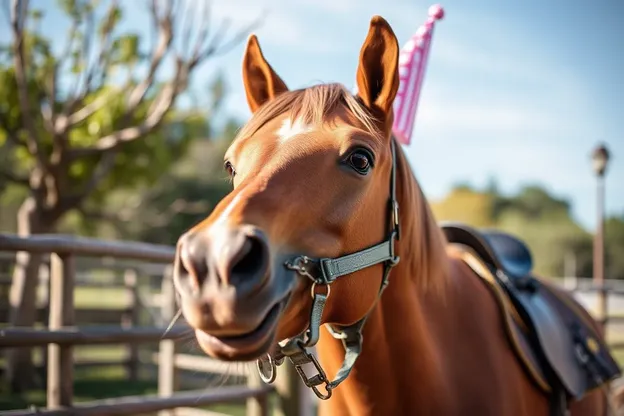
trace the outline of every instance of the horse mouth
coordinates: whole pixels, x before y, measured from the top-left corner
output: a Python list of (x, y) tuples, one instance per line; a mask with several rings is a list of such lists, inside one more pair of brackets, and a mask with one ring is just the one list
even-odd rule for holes
[(252, 361), (261, 357), (266, 354), (273, 345), (278, 321), (287, 299), (283, 299), (272, 307), (257, 327), (249, 332), (243, 334), (232, 336), (221, 336), (213, 335), (199, 329), (195, 329), (195, 335), (200, 346), (207, 354), (224, 361)]

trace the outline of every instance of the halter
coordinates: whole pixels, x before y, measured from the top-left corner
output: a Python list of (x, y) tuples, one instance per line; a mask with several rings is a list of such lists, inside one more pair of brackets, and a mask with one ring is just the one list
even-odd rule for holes
[[(323, 369), (316, 358), (308, 349), (314, 346), (319, 341), (322, 314), (331, 289), (330, 285), (338, 278), (367, 268), (380, 263), (384, 264), (383, 277), (375, 305), (388, 283), (388, 279), (391, 269), (399, 263), (399, 257), (395, 256), (394, 241), (400, 239), (399, 214), (399, 206), (396, 197), (396, 154), (394, 138), (391, 137), (392, 164), (390, 182), (390, 214), (391, 224), (389, 237), (385, 241), (365, 249), (337, 258), (312, 258), (302, 255), (286, 261), (284, 265), (287, 269), (296, 271), (299, 275), (312, 279), (311, 295), (313, 300), (308, 328), (301, 334), (280, 345), (279, 351), (273, 356), (269, 354), (257, 361), (257, 366), (261, 379), (267, 383), (271, 383), (276, 379), (277, 366), (283, 364), (285, 357), (289, 358), (305, 385), (313, 390), (317, 397), (323, 400), (329, 399), (334, 389), (347, 378), (361, 352), (363, 339), (362, 331), (371, 309), (362, 319), (351, 325), (337, 328), (327, 324), (327, 328), (333, 337), (342, 341), (345, 352), (343, 363), (334, 380), (329, 381)], [(309, 377), (304, 371), (302, 366), (311, 362), (317, 371), (316, 375)], [(325, 393), (319, 390), (320, 385), (324, 385)], [(317, 291), (317, 287), (324, 287), (325, 290)]]

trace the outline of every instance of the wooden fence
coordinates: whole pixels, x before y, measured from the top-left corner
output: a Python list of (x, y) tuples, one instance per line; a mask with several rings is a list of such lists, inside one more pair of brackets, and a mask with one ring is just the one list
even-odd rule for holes
[[(195, 371), (216, 372), (215, 361), (207, 357), (176, 354), (175, 340), (188, 333), (189, 327), (178, 324), (165, 331), (165, 326), (173, 319), (177, 309), (170, 266), (175, 250), (171, 247), (138, 243), (105, 241), (71, 236), (41, 235), (24, 238), (12, 235), (0, 234), (0, 252), (24, 251), (50, 255), (48, 303), (40, 308), (41, 319), (48, 315), (47, 329), (9, 327), (0, 329), (0, 348), (31, 347), (47, 348), (47, 403), (45, 409), (16, 410), (3, 413), (7, 415), (66, 414), (69, 409), (72, 414), (107, 415), (122, 415), (153, 412), (185, 407), (197, 407), (246, 399), (248, 416), (268, 415), (268, 397), (275, 389), (262, 383), (253, 371), (247, 377), (247, 385), (226, 386), (214, 390), (176, 391), (178, 381), (177, 370), (181, 368), (191, 368)], [(122, 311), (123, 318), (119, 325), (92, 325), (89, 319), (109, 321), (114, 318), (111, 312), (107, 318), (101, 318), (107, 313), (100, 310), (87, 311), (77, 327), (74, 291), (81, 281), (77, 278), (76, 262), (84, 257), (106, 259), (112, 258), (148, 262), (160, 265), (164, 273), (161, 280), (161, 291), (157, 301), (160, 312), (160, 324), (155, 326), (136, 326), (140, 300), (137, 289), (137, 273), (131, 269), (125, 270), (124, 281), (131, 301), (129, 307)], [(151, 396), (124, 397), (73, 404), (74, 362), (74, 347), (80, 345), (115, 344), (128, 344), (129, 352), (126, 364), (130, 378), (136, 377), (139, 343), (158, 343), (158, 351), (149, 358), (158, 361), (158, 394)], [(282, 414), (298, 414), (303, 404), (297, 379), (286, 374), (287, 385), (278, 386)], [(0, 308), (0, 314), (7, 313)]]
[(619, 352), (624, 350), (624, 280), (608, 280), (601, 284), (597, 283), (590, 278), (566, 278), (564, 279), (558, 279), (563, 288), (569, 291), (575, 295), (604, 329), (610, 349), (615, 352)]
[[(312, 406), (304, 388), (292, 368), (281, 367), (279, 381), (274, 389), (261, 383), (255, 372), (234, 375), (246, 379), (246, 385), (233, 385), (210, 390), (177, 391), (180, 381), (180, 370), (188, 369), (197, 372), (219, 373), (219, 363), (209, 358), (177, 353), (175, 341), (188, 332), (188, 326), (177, 324), (165, 333), (165, 328), (176, 313), (175, 295), (170, 267), (174, 253), (173, 247), (125, 242), (112, 242), (70, 236), (42, 235), (23, 238), (12, 235), (0, 234), (0, 252), (11, 253), (24, 251), (49, 255), (47, 281), (44, 287), (44, 302), (39, 305), (38, 318), (41, 322), (47, 321), (47, 329), (0, 327), (0, 349), (40, 347), (45, 354), (44, 364), (47, 376), (47, 403), (45, 409), (29, 409), (0, 412), (4, 415), (64, 414), (95, 415), (125, 415), (158, 412), (162, 415), (171, 414), (170, 410), (204, 406), (225, 402), (246, 400), (248, 416), (265, 415), (269, 412), (268, 397), (275, 392), (279, 397), (278, 415), (301, 415), (311, 412)], [(157, 365), (158, 394), (116, 398), (78, 403), (73, 402), (74, 368), (79, 365), (107, 365), (111, 362), (74, 362), (74, 350), (77, 345), (124, 344), (128, 354), (117, 364), (124, 364), (129, 380), (136, 380), (140, 363), (147, 361)], [(74, 293), (77, 287), (110, 287), (110, 282), (100, 282), (80, 275), (77, 264), (86, 259), (98, 259), (105, 268), (119, 268), (123, 274), (121, 281), (129, 303), (117, 310), (76, 307)], [(598, 292), (599, 296), (621, 296), (622, 312), (610, 316), (607, 310), (593, 311), (594, 316), (606, 325), (623, 327), (610, 331), (624, 334), (624, 283), (614, 282), (600, 288), (590, 282), (581, 281), (571, 285), (563, 285), (576, 294)], [(146, 262), (152, 273), (160, 274), (148, 286), (159, 285), (156, 296), (142, 297), (138, 289), (138, 281), (146, 276), (134, 264), (128, 265), (122, 261)], [(139, 313), (143, 310), (158, 310), (152, 321), (154, 325), (140, 325)], [(147, 353), (147, 357), (140, 357), (139, 346), (143, 343), (157, 343), (158, 349)], [(609, 344), (613, 350), (624, 349), (624, 337), (617, 337)], [(9, 309), (0, 302), (0, 322), (6, 321)], [(0, 279), (0, 301), (11, 281)], [(597, 304), (607, 305), (606, 301)]]

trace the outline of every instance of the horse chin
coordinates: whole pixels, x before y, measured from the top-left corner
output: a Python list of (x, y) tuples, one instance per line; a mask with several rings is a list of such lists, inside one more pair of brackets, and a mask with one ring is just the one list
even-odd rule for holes
[(199, 345), (205, 353), (214, 358), (224, 361), (253, 361), (263, 356), (269, 352), (275, 344), (278, 322), (285, 304), (284, 300), (274, 305), (269, 311), (258, 327), (247, 333), (234, 336), (222, 336), (214, 335), (199, 329), (195, 330), (196, 339)]
[(216, 331), (202, 329), (196, 325), (194, 329), (196, 340), (200, 347), (208, 356), (223, 361), (231, 362), (252, 361), (274, 353), (279, 349), (278, 342), (297, 335), (301, 332), (297, 321), (298, 315), (308, 316), (302, 309), (302, 304), (295, 299), (300, 299), (301, 295), (307, 292), (305, 281), (301, 280), (294, 272), (276, 267), (277, 272), (273, 277), (273, 291), (279, 294), (275, 302), (258, 325), (248, 332), (234, 335), (221, 334)]

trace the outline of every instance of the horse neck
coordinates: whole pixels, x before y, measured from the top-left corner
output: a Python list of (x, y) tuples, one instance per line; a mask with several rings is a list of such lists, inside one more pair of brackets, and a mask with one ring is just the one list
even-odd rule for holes
[[(396, 247), (401, 261), (391, 272), (389, 285), (368, 317), (363, 333), (364, 337), (362, 352), (351, 374), (335, 391), (332, 399), (322, 404), (321, 410), (330, 414), (407, 414), (417, 409), (426, 411), (440, 405), (445, 396), (438, 353), (430, 326), (431, 317), (444, 306), (444, 293), (446, 285), (448, 262), (444, 238), (439, 228), (402, 152), (397, 153), (397, 195), (401, 209), (401, 238)], [(324, 334), (318, 345), (321, 360), (327, 368), (329, 375), (335, 374), (342, 363), (343, 349), (341, 343)], [(417, 380), (419, 389), (412, 388)]]

